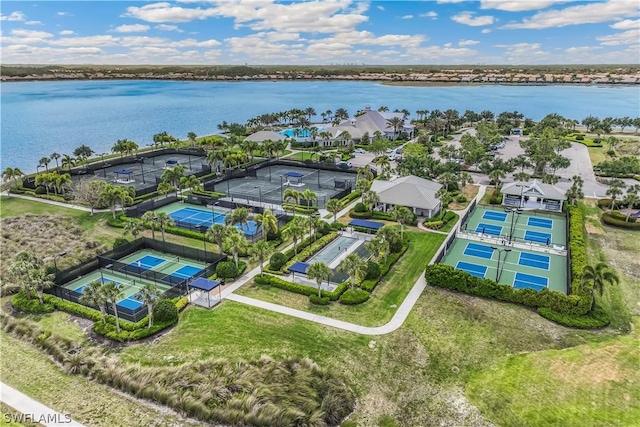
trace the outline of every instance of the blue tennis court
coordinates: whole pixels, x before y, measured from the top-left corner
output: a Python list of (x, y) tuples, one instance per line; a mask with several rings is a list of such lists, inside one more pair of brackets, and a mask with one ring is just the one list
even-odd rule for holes
[(538, 291), (542, 290), (548, 286), (548, 279), (544, 277), (526, 274), (524, 273), (516, 273), (513, 286), (517, 289), (529, 288)]
[(492, 224), (479, 223), (477, 226), (475, 231), (478, 233), (500, 236), (502, 233), (503, 228), (502, 226), (490, 225)]
[(179, 277), (183, 279), (188, 279), (192, 277), (201, 271), (201, 269), (190, 265), (186, 265), (170, 274), (175, 277)]
[(121, 307), (132, 310), (135, 310), (143, 306), (143, 302), (133, 299), (133, 295), (132, 297), (128, 298), (122, 300), (117, 303), (118, 306)]
[(531, 226), (548, 229), (552, 229), (553, 227), (553, 220), (551, 219), (533, 217), (529, 217), (527, 225)]
[(541, 269), (545, 270), (549, 270), (550, 260), (549, 256), (530, 253), (521, 252), (518, 263), (520, 265), (532, 267)]
[(528, 230), (525, 231), (524, 240), (550, 245), (552, 236), (550, 233), (546, 233)]
[(493, 249), (489, 246), (469, 242), (467, 245), (463, 253), (466, 255), (478, 257), (486, 259), (491, 259), (493, 254)]
[(489, 211), (485, 211), (482, 217), (484, 219), (502, 222), (504, 222), (508, 216), (507, 213), (501, 212)]
[[(210, 227), (214, 224), (224, 224), (225, 214), (209, 212), (209, 211), (189, 207), (185, 207), (170, 213), (169, 216), (173, 219), (177, 226), (191, 229), (201, 227)], [(256, 234), (258, 229), (254, 221), (248, 221), (248, 224), (244, 224), (241, 228), (238, 224), (237, 226), (246, 236), (252, 236)]]
[(148, 270), (156, 267), (166, 261), (161, 258), (149, 255), (145, 255), (145, 256), (136, 261), (132, 262), (131, 264)]
[(476, 264), (469, 263), (461, 261), (458, 261), (455, 268), (466, 272), (472, 275), (477, 277), (484, 278), (486, 274), (488, 267)]

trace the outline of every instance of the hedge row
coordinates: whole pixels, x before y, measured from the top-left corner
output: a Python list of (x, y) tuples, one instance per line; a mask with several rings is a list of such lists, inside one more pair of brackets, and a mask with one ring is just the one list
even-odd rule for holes
[(351, 203), (362, 195), (362, 191), (360, 190), (356, 190), (340, 199), (340, 206), (343, 208), (350, 204)]
[(609, 315), (599, 307), (589, 313), (579, 316), (574, 316), (558, 313), (548, 308), (541, 307), (537, 309), (538, 314), (547, 319), (562, 325), (575, 328), (586, 329), (594, 329), (606, 327), (610, 322)]
[[(395, 221), (394, 217), (391, 213), (385, 212), (376, 211), (372, 212), (368, 211), (364, 212), (358, 212), (355, 208), (349, 211), (349, 215), (353, 218), (364, 219), (372, 219), (386, 221)], [(413, 220), (407, 225), (413, 225), (413, 226), (417, 225), (417, 216), (414, 214)]]
[(380, 276), (376, 279), (369, 279), (362, 281), (361, 288), (371, 293), (375, 288), (382, 280), (391, 268), (406, 251), (408, 249), (408, 245), (405, 245), (400, 252), (395, 253), (391, 253), (387, 258), (384, 263), (380, 265)]
[(424, 222), (423, 225), (428, 228), (437, 230), (443, 227), (451, 221), (453, 220), (457, 220), (458, 217), (456, 213), (451, 211), (447, 211), (444, 216), (445, 217), (438, 216), (439, 219)]
[[(296, 293), (308, 296), (315, 295), (317, 296), (318, 292), (317, 288), (298, 284), (287, 281), (278, 277), (266, 274), (263, 274), (254, 276), (254, 282), (259, 285), (268, 285)], [(349, 283), (350, 282), (346, 281), (339, 285), (331, 292), (325, 290), (321, 290), (321, 296), (327, 298), (331, 301), (335, 301), (339, 299), (342, 294), (347, 290)]]
[(493, 298), (503, 301), (516, 303), (531, 307), (545, 307), (559, 313), (574, 316), (581, 316), (590, 310), (590, 298), (586, 295), (566, 295), (562, 293), (545, 289), (541, 291), (535, 291), (531, 289), (516, 289), (509, 285), (499, 284), (492, 280), (476, 277), (446, 264), (433, 264), (426, 267), (425, 277), (429, 285), (455, 290), (478, 296)]
[(226, 197), (226, 193), (213, 191), (201, 191), (191, 190), (191, 194), (198, 196), (204, 196), (214, 198), (221, 198)]
[(331, 232), (312, 243), (296, 255), (295, 255), (285, 264), (284, 271), (288, 271), (289, 268), (298, 261), (304, 261), (312, 256), (316, 253), (323, 249), (325, 246), (338, 237), (338, 234), (335, 232)]
[[(598, 199), (597, 204), (601, 209), (609, 209), (611, 208), (612, 200), (610, 199)], [(624, 206), (624, 205), (621, 200), (615, 200), (614, 207), (617, 208)], [(632, 206), (631, 207), (631, 208), (636, 209), (640, 209), (640, 203), (637, 204)]]
[[(573, 206), (568, 206), (569, 220), (569, 244), (570, 254), (571, 276), (571, 290), (573, 294), (577, 294), (581, 292), (581, 278), (584, 268), (587, 264), (586, 255), (586, 244), (584, 236), (584, 216), (580, 208)], [(584, 313), (579, 314), (583, 314), (587, 312), (585, 309)], [(586, 300), (590, 299), (585, 297)]]
[(282, 206), (285, 211), (293, 211), (295, 207), (295, 211), (296, 213), (305, 214), (312, 214), (317, 212), (318, 208), (314, 206), (307, 207), (306, 205), (296, 205), (289, 203), (283, 203)]
[(628, 222), (623, 218), (621, 219), (613, 215), (609, 212), (603, 212), (601, 217), (603, 222), (607, 225), (626, 229), (635, 230), (640, 230), (640, 222), (635, 222), (635, 218), (630, 218)]
[(363, 303), (367, 301), (370, 297), (370, 293), (365, 290), (361, 289), (355, 289), (352, 291), (349, 290), (344, 292), (340, 297), (339, 302), (345, 305), (355, 305)]
[(319, 305), (329, 305), (330, 303), (330, 298), (328, 297), (318, 297), (315, 293), (311, 295), (309, 295), (309, 301), (314, 304)]

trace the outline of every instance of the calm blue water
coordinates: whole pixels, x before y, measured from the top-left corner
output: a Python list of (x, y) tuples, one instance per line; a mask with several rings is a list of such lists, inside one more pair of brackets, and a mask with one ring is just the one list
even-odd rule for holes
[[(301, 128), (297, 128), (298, 130), (298, 135), (296, 135), (295, 129), (291, 128), (293, 129), (287, 129), (280, 132), (280, 134), (284, 135), (291, 138), (298, 137), (302, 138), (306, 138), (310, 136), (311, 134), (310, 130), (304, 130)], [(316, 126), (319, 132), (320, 131), (324, 130), (325, 128), (321, 126)]]
[(539, 119), (552, 112), (580, 120), (588, 115), (603, 117), (637, 116), (640, 109), (640, 87), (552, 86), (395, 87), (368, 82), (239, 82), (107, 81), (68, 81), (64, 82), (29, 82), (0, 84), (1, 132), (0, 168), (19, 167), (25, 172), (34, 172), (39, 159), (54, 152), (71, 154), (76, 147), (86, 143), (98, 153), (108, 152), (118, 139), (128, 138), (143, 146), (151, 143), (153, 134), (164, 131), (184, 139), (190, 130), (199, 135), (215, 134), (221, 121), (243, 122), (260, 114), (312, 106), (318, 113), (343, 107), (351, 114), (369, 104), (374, 108), (385, 104), (390, 110), (407, 108), (413, 116), (418, 109), (448, 109), (502, 112), (517, 110), (534, 119)]

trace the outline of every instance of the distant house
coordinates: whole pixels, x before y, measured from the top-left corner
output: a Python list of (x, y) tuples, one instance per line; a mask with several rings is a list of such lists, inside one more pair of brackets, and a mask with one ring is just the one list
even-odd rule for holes
[(278, 140), (284, 141), (286, 137), (279, 133), (271, 131), (258, 131), (246, 137), (244, 141), (253, 141), (258, 143), (262, 143), (267, 140), (276, 141), (280, 141)]
[(503, 196), (503, 200), (502, 204), (507, 206), (518, 207), (529, 209), (539, 209), (557, 212), (561, 212), (563, 201), (567, 200), (563, 192), (552, 185), (542, 183), (537, 180), (529, 182), (515, 182), (504, 185), (501, 190)]
[(394, 206), (405, 206), (409, 208), (418, 216), (429, 218), (433, 217), (439, 213), (441, 209), (441, 202), (437, 199), (436, 194), (443, 186), (439, 183), (414, 176), (405, 176), (392, 181), (374, 180), (372, 185), (371, 190), (377, 193), (380, 201), (376, 208), (383, 211), (388, 211), (392, 210)]

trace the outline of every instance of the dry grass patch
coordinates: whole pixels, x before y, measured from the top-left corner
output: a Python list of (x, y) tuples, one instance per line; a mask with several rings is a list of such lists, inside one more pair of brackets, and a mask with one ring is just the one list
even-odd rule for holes
[(479, 185), (466, 185), (462, 190), (462, 194), (466, 197), (467, 201), (463, 203), (453, 202), (449, 204), (449, 210), (462, 210), (466, 208), (469, 204), (472, 199), (478, 194), (479, 190)]

